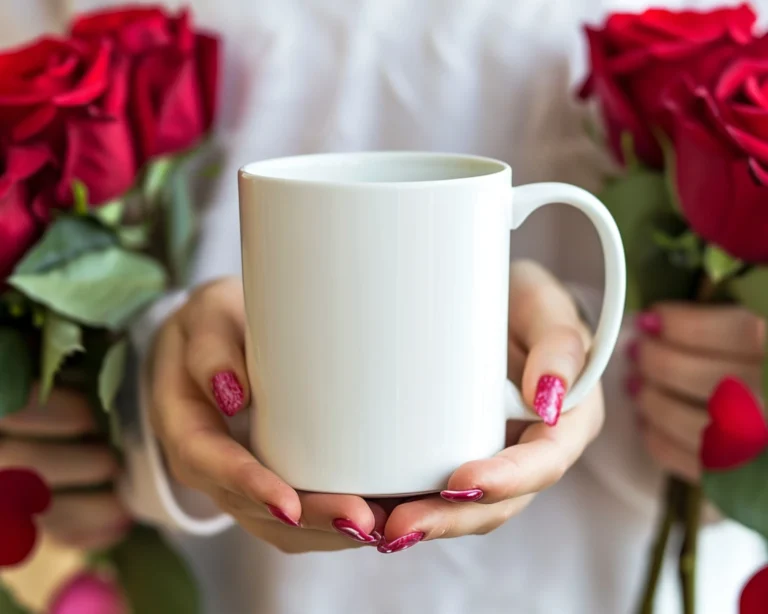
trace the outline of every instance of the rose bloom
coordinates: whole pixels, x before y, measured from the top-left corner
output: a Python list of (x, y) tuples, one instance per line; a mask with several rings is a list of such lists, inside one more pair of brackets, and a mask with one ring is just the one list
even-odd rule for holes
[(52, 206), (69, 206), (72, 202), (72, 182), (77, 178), (89, 188), (90, 204), (101, 204), (122, 194), (133, 184), (136, 173), (136, 156), (126, 110), (128, 64), (116, 56), (113, 47), (106, 42), (95, 43), (46, 37), (19, 48), (0, 54), (0, 156), (11, 146), (28, 145), (48, 150), (51, 163), (46, 172), (34, 182), (38, 193), (29, 195), (38, 216), (47, 220), (47, 209)]
[(689, 74), (696, 78), (704, 78), (719, 72), (725, 60), (751, 41), (756, 15), (747, 4), (732, 8), (724, 8), (708, 12), (687, 11), (675, 12), (662, 9), (651, 9), (639, 14), (612, 14), (601, 29), (587, 27), (590, 55), (591, 71), (580, 92), (582, 98), (596, 97), (602, 110), (611, 149), (618, 160), (622, 161), (621, 139), (624, 132), (632, 135), (636, 155), (647, 165), (657, 168), (663, 167), (663, 156), (653, 130), (665, 127), (664, 93), (670, 84), (680, 79), (681, 75)]
[(667, 100), (671, 121), (671, 134), (676, 156), (676, 185), (682, 210), (691, 227), (704, 239), (717, 245), (735, 257), (750, 263), (768, 263), (768, 99), (768, 37), (755, 41), (736, 56), (730, 59), (719, 73), (709, 76), (687, 76), (679, 87), (671, 89)]
[(132, 116), (139, 143), (142, 161), (159, 155), (180, 151), (195, 145), (210, 128), (215, 114), (218, 71), (219, 42), (217, 38), (194, 30), (189, 12), (185, 10), (174, 16), (161, 7), (133, 7), (126, 9), (109, 9), (86, 14), (76, 19), (71, 30), (74, 38), (89, 40), (109, 40), (132, 63), (133, 69), (130, 87)]

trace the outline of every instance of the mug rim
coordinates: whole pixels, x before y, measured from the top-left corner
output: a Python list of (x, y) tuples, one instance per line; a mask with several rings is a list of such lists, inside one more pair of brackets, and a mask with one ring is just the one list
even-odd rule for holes
[[(377, 151), (337, 152), (303, 154), (266, 159), (247, 163), (239, 168), (238, 175), (243, 178), (294, 185), (343, 188), (347, 187), (366, 188), (410, 188), (433, 187), (486, 180), (507, 174), (511, 177), (512, 169), (509, 164), (494, 158), (470, 154), (443, 152), (399, 150), (375, 150)], [(319, 162), (340, 166), (363, 162), (368, 163), (388, 160), (404, 160), (413, 159), (436, 160), (448, 163), (475, 165), (479, 172), (453, 177), (435, 179), (390, 181), (363, 181), (352, 179), (321, 179), (297, 176), (281, 176), (278, 171), (307, 168)], [(484, 167), (487, 172), (480, 172)]]

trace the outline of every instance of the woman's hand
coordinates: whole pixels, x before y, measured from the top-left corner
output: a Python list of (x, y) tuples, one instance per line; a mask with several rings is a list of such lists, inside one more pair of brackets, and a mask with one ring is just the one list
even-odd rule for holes
[(628, 382), (627, 388), (636, 401), (643, 435), (648, 451), (661, 467), (679, 477), (694, 483), (700, 479), (699, 452), (703, 431), (708, 421), (706, 403), (717, 384), (727, 375), (736, 376), (749, 385), (759, 397), (761, 365), (764, 359), (765, 325), (761, 319), (740, 307), (704, 306), (686, 303), (659, 304), (637, 318), (638, 338), (630, 347), (629, 354), (635, 366), (635, 373)]
[(64, 389), (54, 389), (45, 407), (37, 406), (37, 390), (33, 391), (28, 408), (0, 420), (0, 467), (26, 467), (37, 471), (54, 491), (52, 506), (40, 519), (43, 530), (60, 543), (87, 550), (105, 548), (117, 542), (125, 536), (131, 525), (131, 518), (111, 490), (100, 492), (83, 492), (99, 486), (108, 486), (118, 473), (119, 465), (107, 445), (98, 443), (77, 443), (72, 441), (94, 433), (96, 428), (91, 409), (83, 395)]
[(154, 429), (162, 444), (173, 475), (181, 483), (204, 492), (252, 534), (287, 552), (343, 549), (378, 543), (385, 517), (383, 509), (356, 496), (299, 493), (258, 462), (251, 453), (230, 435), (223, 415), (233, 415), (249, 404), (250, 395), (244, 357), (245, 313), (242, 285), (236, 278), (226, 278), (201, 287), (194, 292), (186, 304), (168, 320), (158, 334), (149, 367), (151, 391), (150, 415)]
[[(556, 424), (508, 422), (507, 448), (492, 458), (467, 463), (453, 474), (442, 496), (428, 497), (398, 505), (391, 513), (385, 526), (385, 538), (379, 546), (381, 552), (398, 552), (423, 540), (488, 533), (525, 508), (536, 493), (556, 483), (597, 435), (602, 425), (604, 413), (601, 389), (597, 387), (580, 406), (563, 415)], [(528, 262), (515, 262), (510, 271), (509, 341), (508, 362), (510, 379), (521, 385), (526, 402), (550, 421), (556, 421), (564, 395), (582, 370), (590, 343), (590, 335), (578, 315), (574, 302), (559, 282), (538, 265)]]

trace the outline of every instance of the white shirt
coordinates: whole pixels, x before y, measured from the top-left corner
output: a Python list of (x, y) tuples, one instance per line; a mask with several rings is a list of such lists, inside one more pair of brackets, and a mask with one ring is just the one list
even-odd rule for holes
[[(204, 227), (193, 279), (198, 282), (240, 270), (235, 170), (245, 162), (294, 153), (373, 149), (412, 149), (466, 152), (500, 158), (513, 164), (516, 184), (544, 180), (569, 181), (594, 191), (599, 189), (603, 156), (582, 131), (587, 110), (574, 101), (573, 88), (585, 71), (582, 23), (599, 21), (608, 11), (641, 9), (645, 2), (582, 0), (192, 0), (196, 21), (223, 36), (225, 62), (218, 127), (228, 160)], [(526, 511), (490, 535), (424, 543), (402, 554), (383, 556), (371, 549), (328, 554), (285, 555), (235, 529), (215, 539), (179, 538), (205, 585), (210, 612), (218, 614), (627, 614), (632, 612), (643, 577), (662, 479), (636, 437), (631, 407), (621, 385), (624, 372), (621, 346), (605, 378), (607, 421), (603, 434), (559, 484), (540, 495)], [(577, 213), (553, 206), (533, 216), (512, 238), (513, 257), (527, 256), (543, 262), (565, 280), (599, 288), (601, 281), (599, 249), (594, 232)], [(735, 614), (739, 589), (765, 556), (759, 539), (730, 521), (703, 529), (700, 545), (699, 614)], [(0, 12), (0, 44), (16, 43), (42, 31), (56, 29), (75, 12), (119, 2), (99, 0), (4, 0)], [(661, 588), (658, 613), (679, 613), (673, 557), (669, 558)], [(687, 5), (715, 5), (709, 0)]]

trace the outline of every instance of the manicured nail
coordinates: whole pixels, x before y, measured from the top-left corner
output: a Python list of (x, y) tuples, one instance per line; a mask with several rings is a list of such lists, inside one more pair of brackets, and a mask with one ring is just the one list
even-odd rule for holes
[(628, 358), (631, 362), (635, 363), (639, 360), (640, 348), (639, 340), (634, 339), (627, 345), (626, 349), (626, 353)]
[(369, 534), (362, 530), (360, 527), (350, 520), (342, 518), (337, 518), (332, 521), (332, 525), (334, 529), (343, 535), (361, 543), (370, 544), (376, 543), (379, 541), (373, 534)]
[(651, 311), (645, 311), (637, 315), (635, 323), (637, 328), (641, 331), (651, 336), (659, 336), (662, 331), (662, 321), (659, 314)]
[(541, 417), (543, 422), (550, 426), (556, 425), (559, 419), (561, 413), (565, 392), (565, 383), (561, 378), (551, 375), (544, 375), (539, 379), (534, 400), (534, 411)]
[(212, 388), (214, 397), (219, 408), (225, 415), (231, 417), (238, 413), (243, 407), (244, 397), (244, 391), (233, 371), (218, 372), (212, 379)]
[(474, 502), (479, 500), (484, 496), (484, 492), (480, 489), (470, 489), (466, 490), (443, 490), (440, 494), (443, 499), (453, 502)]
[(292, 519), (284, 512), (279, 508), (275, 506), (267, 504), (267, 508), (270, 514), (275, 518), (284, 524), (295, 528), (299, 528), (301, 526), (300, 523)]
[(638, 375), (631, 375), (626, 379), (625, 384), (625, 389), (627, 394), (632, 398), (637, 397), (641, 390), (643, 385), (643, 379)]
[(382, 541), (378, 546), (378, 551), (383, 554), (400, 552), (413, 546), (419, 542), (424, 538), (425, 534), (424, 532), (414, 532), (396, 539), (390, 542)]

